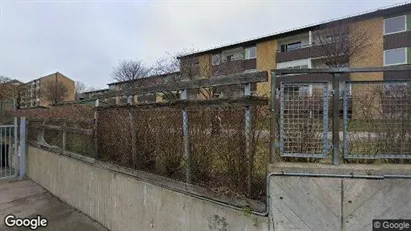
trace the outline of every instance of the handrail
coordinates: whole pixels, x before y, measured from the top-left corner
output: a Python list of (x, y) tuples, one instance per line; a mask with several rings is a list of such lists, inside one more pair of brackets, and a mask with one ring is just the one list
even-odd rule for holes
[(138, 87), (130, 89), (122, 90), (115, 90), (92, 97), (96, 99), (109, 98), (119, 96), (125, 96), (158, 92), (177, 91), (185, 89), (194, 89), (212, 87), (226, 86), (233, 85), (238, 85), (250, 83), (264, 82), (268, 81), (268, 76), (267, 72), (261, 72), (243, 73), (241, 74), (231, 75), (213, 78), (192, 80), (190, 81), (180, 81), (178, 82), (161, 84), (153, 86)]
[(317, 74), (324, 73), (360, 73), (381, 72), (394, 72), (407, 71), (411, 71), (411, 65), (405, 65), (401, 66), (397, 66), (379, 67), (375, 67), (353, 68), (318, 68), (296, 69), (273, 69), (272, 71), (276, 73), (278, 75), (286, 74), (305, 73), (313, 73)]

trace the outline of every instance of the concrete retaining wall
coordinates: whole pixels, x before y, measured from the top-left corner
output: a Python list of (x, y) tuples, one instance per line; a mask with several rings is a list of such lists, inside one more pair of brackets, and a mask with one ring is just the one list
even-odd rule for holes
[[(256, 230), (372, 230), (372, 219), (405, 219), (411, 217), (411, 179), (358, 179), (331, 177), (315, 177), (271, 176), (270, 181), (270, 212), (268, 218), (256, 216), (179, 192), (168, 189), (127, 174), (119, 167), (108, 166), (83, 157), (71, 157), (36, 147), (28, 146), (28, 176), (53, 194), (112, 230)], [(308, 164), (300, 166), (294, 165), (269, 167), (271, 172), (302, 173), (350, 174), (372, 175), (399, 174), (406, 175), (411, 173), (411, 166), (397, 165), (388, 170), (372, 165), (363, 166), (359, 165), (352, 166), (346, 165), (324, 168), (316, 165), (307, 169)]]
[(274, 176), (270, 178), (270, 191), (271, 205), (270, 215), (274, 230), (337, 230), (355, 231), (362, 230), (372, 230), (372, 219), (409, 219), (411, 215), (411, 179), (371, 179), (372, 175), (379, 176), (391, 174), (410, 174), (410, 166), (402, 165), (397, 165), (395, 170), (379, 167), (371, 169), (373, 165), (363, 166), (358, 165), (351, 168), (340, 168), (322, 169), (318, 166), (312, 169), (294, 168), (294, 172), (290, 166), (276, 169), (276, 172), (313, 173), (317, 172), (331, 174), (365, 174), (373, 172), (369, 179), (359, 179), (331, 177), (306, 177), (284, 176)]
[(185, 194), (162, 188), (127, 175), (94, 164), (90, 161), (83, 161), (28, 145), (27, 156), (28, 177), (42, 186), (53, 194), (72, 206), (94, 219), (111, 230), (222, 230), (268, 230), (268, 218), (260, 217), (205, 201)]

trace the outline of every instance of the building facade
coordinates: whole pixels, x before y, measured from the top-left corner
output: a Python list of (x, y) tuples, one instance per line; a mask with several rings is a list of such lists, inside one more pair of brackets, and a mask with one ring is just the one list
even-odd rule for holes
[[(19, 100), (21, 108), (40, 107), (47, 107), (53, 104), (50, 96), (45, 96), (51, 93), (46, 93), (46, 91), (53, 91), (49, 88), (55, 86), (56, 96), (63, 95), (59, 101), (64, 102), (71, 101), (75, 101), (75, 82), (61, 73), (57, 72), (52, 74), (45, 76), (39, 78), (31, 81), (24, 84), (20, 85), (20, 98)], [(59, 85), (64, 85), (64, 94), (58, 92), (59, 90), (57, 89)]]
[[(358, 15), (301, 28), (243, 42), (220, 47), (179, 57), (181, 65), (181, 71), (187, 75), (192, 75), (198, 78), (208, 78), (212, 76), (226, 75), (254, 71), (265, 71), (269, 72), (274, 69), (289, 68), (297, 69), (304, 68), (349, 67), (375, 67), (411, 64), (411, 3), (381, 9)], [(354, 74), (341, 76), (343, 80), (351, 79), (355, 80), (368, 79), (380, 80), (385, 79), (404, 79), (411, 78), (411, 73), (405, 72), (403, 73), (388, 73)], [(315, 74), (304, 74), (298, 75), (281, 76), (282, 81), (300, 80), (310, 82), (329, 80), (331, 76)], [(271, 75), (269, 73), (269, 82), (256, 85), (253, 89), (255, 95), (265, 95), (270, 93)], [(301, 94), (312, 94), (315, 84), (310, 84), (300, 89)], [(336, 47), (342, 47), (346, 50), (340, 50)], [(360, 43), (366, 43), (361, 48)]]
[[(173, 82), (180, 81), (181, 77), (180, 72), (167, 73), (169, 74), (155, 75), (146, 77), (133, 80), (124, 81), (111, 83), (108, 84), (109, 89), (104, 89), (82, 93), (82, 100), (94, 99), (101, 95), (110, 91), (117, 91), (131, 89), (141, 87), (154, 86), (160, 84), (164, 84)], [(164, 93), (156, 92), (158, 93), (152, 93), (137, 95), (133, 96), (133, 103), (146, 103), (161, 102), (166, 100), (172, 95), (175, 97), (179, 97), (174, 93), (170, 92)], [(105, 103), (116, 104), (127, 104), (127, 96), (109, 98), (104, 100), (108, 101)]]
[(81, 93), (79, 95), (79, 100), (87, 100), (96, 98), (96, 97), (105, 93), (109, 91), (108, 87), (107, 89), (103, 89), (90, 91)]

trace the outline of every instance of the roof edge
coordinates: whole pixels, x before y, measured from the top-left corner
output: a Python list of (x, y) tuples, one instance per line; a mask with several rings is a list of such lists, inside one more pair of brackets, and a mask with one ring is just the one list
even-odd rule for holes
[(145, 77), (139, 78), (138, 79), (122, 81), (109, 83), (107, 85), (109, 86), (123, 83), (132, 82), (145, 79), (160, 77), (164, 77), (175, 74), (179, 74), (180, 73), (178, 70), (177, 72), (173, 72), (159, 75), (153, 75)]
[(259, 36), (241, 41), (230, 43), (225, 45), (212, 47), (196, 52), (179, 56), (176, 58), (179, 59), (203, 54), (208, 53), (222, 49), (233, 47), (244, 44), (250, 43), (272, 39), (277, 37), (284, 36), (296, 32), (306, 30), (340, 21), (349, 20), (358, 20), (362, 17), (370, 16), (374, 14), (387, 12), (387, 11), (406, 6), (411, 6), (411, 1), (407, 1), (405, 2), (399, 3), (365, 11), (340, 17), (322, 21), (317, 22), (298, 27), (292, 28), (293, 29), (284, 30), (265, 35)]

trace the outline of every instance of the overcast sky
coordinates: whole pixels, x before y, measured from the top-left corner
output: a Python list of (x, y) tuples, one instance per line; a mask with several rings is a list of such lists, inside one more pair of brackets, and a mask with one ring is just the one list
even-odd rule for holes
[(110, 75), (112, 68), (122, 59), (139, 59), (150, 65), (160, 58), (183, 50), (204, 49), (261, 36), (321, 21), (374, 9), (405, 1), (389, 0), (340, 0), (316, 1), (312, 0), (230, 1), (117, 1), (73, 1), (36, 1), (0, 0), (0, 74), (25, 81), (40, 77), (58, 71), (75, 80), (97, 88), (105, 88), (107, 83), (112, 82)]

